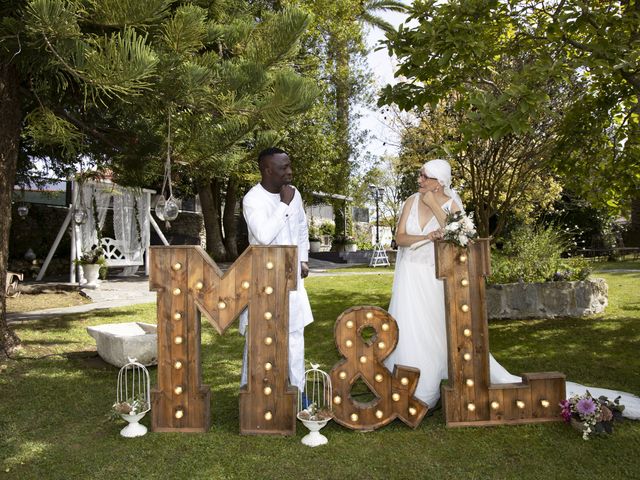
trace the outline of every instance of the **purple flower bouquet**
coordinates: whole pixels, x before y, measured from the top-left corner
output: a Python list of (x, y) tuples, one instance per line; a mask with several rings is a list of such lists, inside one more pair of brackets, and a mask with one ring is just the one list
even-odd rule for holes
[(588, 440), (592, 434), (606, 433), (611, 434), (613, 431), (613, 422), (622, 420), (622, 413), (625, 407), (619, 403), (619, 397), (612, 401), (603, 395), (597, 399), (593, 398), (588, 390), (586, 393), (581, 395), (575, 395), (559, 403), (562, 408), (562, 415), (565, 421), (571, 424), (573, 427), (582, 432), (584, 440)]

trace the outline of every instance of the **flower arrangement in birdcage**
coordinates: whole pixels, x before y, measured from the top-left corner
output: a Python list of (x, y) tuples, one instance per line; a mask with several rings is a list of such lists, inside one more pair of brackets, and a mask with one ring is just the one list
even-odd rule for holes
[(461, 211), (457, 212), (449, 213), (446, 217), (444, 231), (442, 239), (447, 242), (452, 243), (460, 247), (466, 247), (469, 241), (478, 237), (473, 220), (473, 212), (468, 215)]
[(625, 407), (619, 403), (620, 396), (612, 401), (603, 395), (598, 398), (593, 398), (589, 391), (581, 395), (576, 394), (567, 399), (560, 402), (563, 417), (566, 422), (571, 423), (573, 427), (582, 432), (583, 439), (588, 440), (591, 435), (605, 433), (611, 434), (613, 431), (613, 422), (622, 420), (622, 413)]
[(320, 434), (320, 430), (333, 418), (332, 409), (332, 391), (331, 380), (328, 374), (318, 368), (319, 364), (312, 364), (312, 368), (305, 372), (305, 391), (299, 393), (298, 402), (298, 411), (297, 418), (309, 429), (309, 433), (301, 440), (303, 444), (313, 447), (325, 444), (329, 441), (324, 435)]
[(141, 395), (137, 395), (136, 397), (113, 403), (112, 408), (111, 418), (116, 419), (121, 417), (121, 415), (137, 415), (137, 414), (149, 411), (149, 405), (145, 398)]
[(145, 435), (147, 431), (147, 427), (138, 423), (150, 409), (150, 380), (148, 370), (141, 364), (134, 359), (129, 359), (129, 362), (119, 370), (116, 395), (116, 400), (112, 407), (112, 417), (119, 417), (128, 422), (128, 425), (121, 430), (121, 435), (125, 437), (135, 437)]
[(320, 408), (315, 403), (311, 403), (306, 408), (299, 412), (298, 418), (302, 420), (319, 421), (325, 421), (333, 418), (333, 414), (329, 408), (325, 407)]

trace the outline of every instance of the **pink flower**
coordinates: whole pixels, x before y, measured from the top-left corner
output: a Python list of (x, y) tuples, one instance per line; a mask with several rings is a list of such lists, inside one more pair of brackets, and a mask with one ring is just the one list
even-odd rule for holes
[(565, 422), (569, 422), (572, 415), (571, 410), (571, 405), (569, 401), (567, 400), (562, 400), (559, 405), (560, 405), (562, 409), (561, 413)]

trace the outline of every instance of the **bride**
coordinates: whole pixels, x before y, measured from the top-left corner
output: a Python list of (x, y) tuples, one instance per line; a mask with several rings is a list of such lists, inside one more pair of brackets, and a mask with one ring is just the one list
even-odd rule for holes
[[(448, 357), (443, 282), (435, 277), (434, 240), (441, 238), (447, 214), (460, 211), (463, 206), (460, 197), (451, 187), (451, 169), (447, 161), (438, 159), (425, 163), (420, 171), (418, 179), (418, 191), (405, 201), (396, 232), (398, 251), (389, 313), (396, 319), (399, 329), (399, 336), (396, 348), (384, 362), (386, 367), (392, 372), (395, 364), (420, 368), (420, 376), (415, 396), (433, 408), (440, 398), (440, 382), (448, 376), (447, 361)], [(628, 393), (584, 386), (567, 381), (566, 386), (567, 396), (584, 393), (586, 388), (596, 398), (603, 395), (612, 400), (621, 394), (620, 404), (625, 405), (624, 417), (640, 419), (640, 398)], [(521, 382), (521, 378), (510, 374), (490, 355), (490, 378), (492, 384)]]

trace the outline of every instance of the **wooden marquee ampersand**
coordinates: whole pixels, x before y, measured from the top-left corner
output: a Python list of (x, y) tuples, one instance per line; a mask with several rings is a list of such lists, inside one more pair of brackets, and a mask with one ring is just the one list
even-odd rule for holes
[[(397, 417), (410, 426), (415, 428), (421, 421), (429, 408), (424, 403), (413, 396), (420, 376), (419, 369), (397, 365), (391, 375), (382, 362), (395, 348), (398, 338), (398, 327), (394, 318), (381, 308), (368, 306), (352, 307), (342, 313), (335, 323), (335, 340), (338, 349), (345, 358), (336, 364), (330, 373), (333, 389), (333, 407), (334, 419), (339, 423), (349, 428), (359, 430), (373, 430), (389, 423)], [(377, 398), (365, 403), (352, 399), (351, 392), (354, 385), (360, 378)], [(376, 333), (366, 341), (363, 337), (364, 328), (373, 328)]]
[(448, 348), (448, 385), (441, 389), (447, 426), (468, 426), (555, 421), (562, 419), (559, 402), (565, 398), (565, 375), (557, 372), (531, 373), (522, 374), (522, 383), (490, 384), (488, 329), (484, 277), (490, 274), (489, 240), (480, 239), (470, 243), (466, 250), (444, 242), (436, 242), (436, 277), (444, 279)]
[(296, 288), (297, 276), (297, 247), (249, 247), (224, 275), (201, 247), (187, 246), (151, 247), (150, 289), (157, 291), (158, 385), (152, 391), (152, 430), (157, 431), (207, 431), (210, 424), (210, 388), (201, 382), (200, 335), (200, 312), (204, 315), (221, 335), (243, 309), (248, 306), (249, 320), (247, 339), (249, 343), (248, 384), (240, 390), (240, 432), (244, 434), (295, 434), (297, 390), (288, 385), (288, 349), (289, 291)]

